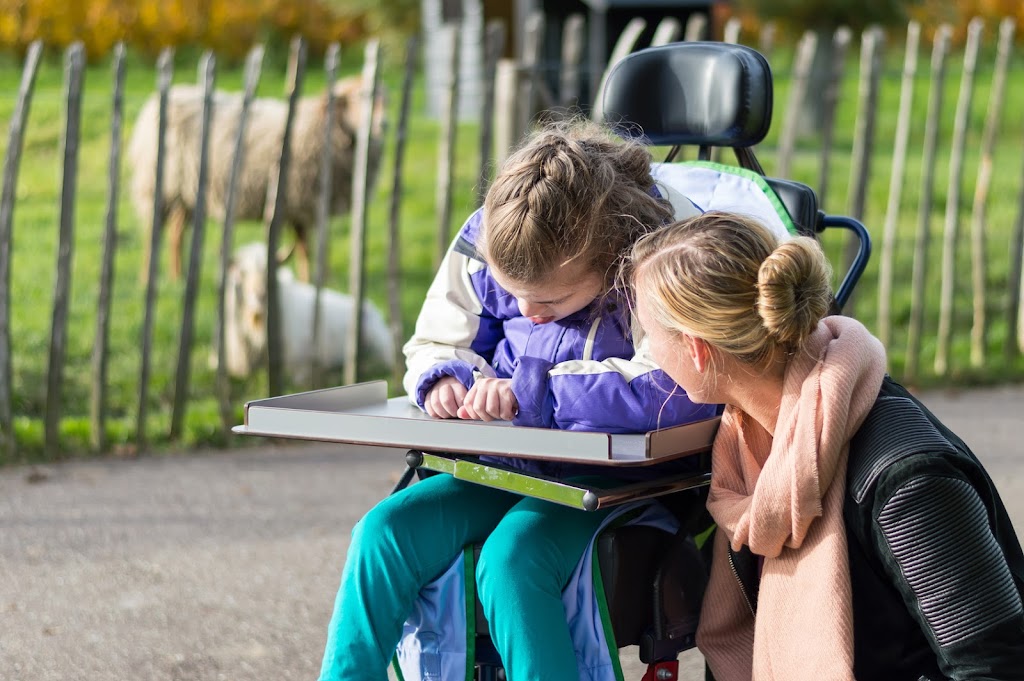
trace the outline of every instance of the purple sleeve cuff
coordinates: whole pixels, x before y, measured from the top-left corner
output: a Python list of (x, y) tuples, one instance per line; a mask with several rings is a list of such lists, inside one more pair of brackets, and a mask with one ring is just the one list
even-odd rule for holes
[(525, 356), (518, 359), (512, 375), (512, 389), (518, 403), (518, 412), (513, 421), (513, 425), (547, 428), (554, 427), (554, 407), (548, 374), (554, 363), (538, 358)]
[(425, 399), (431, 388), (442, 378), (446, 376), (452, 376), (456, 378), (468, 389), (475, 383), (474, 372), (477, 368), (472, 364), (463, 360), (448, 360), (434, 365), (421, 375), (417, 383), (416, 394), (416, 404), (423, 410)]

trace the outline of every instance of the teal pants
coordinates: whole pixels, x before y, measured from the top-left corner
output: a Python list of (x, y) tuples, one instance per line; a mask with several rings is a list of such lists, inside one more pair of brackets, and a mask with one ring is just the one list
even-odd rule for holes
[(571, 643), (561, 593), (583, 553), (607, 512), (586, 512), (461, 481), (447, 475), (435, 475), (381, 501), (354, 528), (330, 624), (320, 681), (384, 681), (405, 621), (422, 587), (441, 575), (467, 543), (484, 542), (476, 569), (477, 591), (509, 681), (563, 681), (579, 678), (576, 656)]

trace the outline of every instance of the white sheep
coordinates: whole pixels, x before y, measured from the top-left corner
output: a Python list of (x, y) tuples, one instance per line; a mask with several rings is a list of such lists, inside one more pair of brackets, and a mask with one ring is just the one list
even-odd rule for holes
[[(168, 97), (163, 186), (163, 222), (167, 224), (171, 277), (180, 277), (183, 233), (191, 223), (197, 196), (203, 97), (202, 88), (191, 84), (171, 87)], [(283, 223), (293, 225), (300, 278), (309, 280), (308, 233), (315, 222), (327, 106), (327, 93), (299, 99), (294, 117)], [(271, 177), (276, 178), (288, 108), (287, 101), (275, 99), (254, 99), (247, 117), (244, 160), (236, 188), (234, 216), (238, 219), (263, 219)], [(362, 77), (355, 76), (339, 80), (335, 85), (332, 142), (333, 169), (330, 206), (332, 215), (342, 214), (350, 209), (354, 169), (356, 136), (362, 122)], [(243, 98), (241, 94), (217, 91), (214, 95), (209, 142), (207, 209), (210, 218), (223, 221), (226, 213), (227, 192)], [(153, 218), (159, 102), (155, 94), (147, 100), (136, 119), (126, 155), (132, 170), (130, 193), (140, 226), (147, 232), (144, 268), (148, 268), (150, 239), (147, 234)], [(379, 165), (385, 121), (384, 94), (380, 95), (374, 104), (367, 184), (373, 187)]]
[[(317, 339), (312, 334), (316, 290), (313, 285), (296, 280), (290, 268), (280, 267), (277, 272), (283, 351), (283, 370), (288, 379), (298, 385), (308, 385), (314, 351), (319, 347), (318, 365), (325, 371), (343, 367), (354, 302), (350, 295), (323, 288), (319, 300), (320, 324)], [(248, 376), (267, 359), (267, 246), (261, 243), (252, 243), (235, 250), (226, 275), (225, 298), (225, 353), (227, 374), (240, 378)], [(363, 302), (361, 334), (365, 365), (373, 370), (391, 369), (394, 361), (394, 343), (387, 324), (379, 310), (368, 301)], [(217, 368), (216, 353), (210, 357), (211, 368)]]

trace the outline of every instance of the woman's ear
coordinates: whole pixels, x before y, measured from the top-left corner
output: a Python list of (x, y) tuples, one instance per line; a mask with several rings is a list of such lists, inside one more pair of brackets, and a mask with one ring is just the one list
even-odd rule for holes
[(711, 358), (711, 349), (707, 342), (702, 339), (685, 334), (685, 338), (689, 354), (696, 370), (700, 374), (704, 374), (710, 364)]

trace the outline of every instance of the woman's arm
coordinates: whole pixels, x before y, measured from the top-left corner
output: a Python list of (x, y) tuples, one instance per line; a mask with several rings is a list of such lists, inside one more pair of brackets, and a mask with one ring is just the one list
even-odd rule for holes
[(613, 432), (642, 432), (708, 418), (717, 414), (718, 406), (694, 404), (680, 387), (666, 374), (657, 367), (648, 355), (646, 342), (641, 342), (631, 359), (575, 360), (556, 364), (532, 357), (520, 357), (513, 374), (512, 387), (519, 404), (515, 424), (571, 430)]
[(873, 529), (882, 564), (933, 648), (942, 673), (950, 679), (1024, 679), (1024, 606), (1004, 554), (990, 526), (989, 509), (973, 484), (959, 470), (928, 467), (928, 471), (912, 476), (877, 502)]

